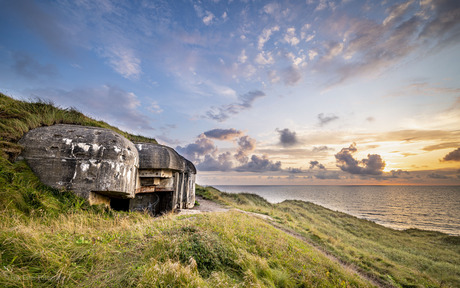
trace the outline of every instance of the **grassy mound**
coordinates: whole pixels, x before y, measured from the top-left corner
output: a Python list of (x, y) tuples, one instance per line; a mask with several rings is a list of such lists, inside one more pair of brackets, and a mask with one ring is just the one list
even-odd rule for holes
[[(43, 102), (31, 103), (18, 101), (0, 94), (0, 287), (373, 287), (369, 282), (319, 251), (316, 246), (347, 263), (351, 263), (369, 276), (377, 279), (386, 286), (403, 287), (460, 287), (460, 239), (440, 233), (413, 230), (407, 231), (396, 231), (312, 204), (299, 201), (288, 201), (273, 205), (256, 195), (223, 193), (211, 187), (197, 187), (197, 195), (244, 210), (271, 216), (274, 221), (266, 221), (237, 211), (181, 216), (171, 214), (156, 218), (140, 213), (119, 212), (96, 206), (89, 206), (87, 202), (70, 192), (56, 190), (42, 184), (23, 161), (12, 161), (22, 148), (16, 142), (28, 130), (39, 126), (60, 123), (88, 125), (118, 130), (105, 123), (93, 120), (72, 109), (60, 109)], [(131, 140), (138, 140), (137, 136), (121, 133)]]
[(39, 100), (36, 102), (29, 102), (16, 100), (0, 93), (0, 152), (2, 157), (12, 160), (20, 153), (22, 148), (17, 142), (25, 133), (32, 129), (42, 126), (48, 126), (56, 124), (71, 124), (98, 127), (110, 129), (120, 134), (133, 141), (158, 143), (153, 139), (137, 135), (133, 135), (122, 131), (102, 121), (98, 121), (90, 118), (73, 108), (68, 109), (64, 109), (56, 107), (50, 102)]

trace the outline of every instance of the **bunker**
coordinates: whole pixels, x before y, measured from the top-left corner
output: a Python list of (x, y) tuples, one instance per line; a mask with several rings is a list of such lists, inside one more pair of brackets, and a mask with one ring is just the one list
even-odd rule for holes
[(139, 156), (136, 148), (128, 139), (108, 129), (61, 124), (52, 126), (36, 128), (28, 132), (19, 142), (24, 148), (21, 156), (25, 158), (31, 168), (43, 183), (54, 188), (72, 190), (75, 194), (89, 200), (91, 204), (98, 204), (103, 203), (110, 205), (110, 198), (119, 199), (133, 198), (137, 185)]
[(166, 146), (150, 143), (133, 143), (124, 137), (109, 129), (61, 124), (52, 126), (36, 128), (26, 133), (19, 143), (25, 147), (20, 156), (27, 161), (30, 167), (43, 183), (54, 188), (70, 190), (79, 196), (88, 199), (91, 204), (101, 204), (110, 205), (114, 210), (135, 211), (146, 211), (155, 215), (179, 209), (193, 208), (195, 201), (195, 188), (196, 170), (194, 165), (171, 148)]
[(136, 190), (134, 199), (130, 200), (130, 210), (147, 210), (151, 213), (157, 215), (172, 210), (188, 208), (193, 208), (195, 201), (195, 178), (196, 170), (193, 164), (181, 156), (173, 149), (169, 147), (157, 144), (149, 143), (136, 143), (135, 145), (138, 150), (139, 156), (139, 178), (140, 187)]

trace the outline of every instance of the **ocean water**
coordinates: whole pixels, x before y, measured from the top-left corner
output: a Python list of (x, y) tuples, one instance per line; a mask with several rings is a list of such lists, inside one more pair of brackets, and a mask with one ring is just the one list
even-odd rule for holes
[(215, 187), (222, 191), (233, 193), (247, 192), (259, 195), (272, 203), (277, 203), (287, 200), (301, 200), (311, 202), (336, 211), (340, 211), (354, 216), (372, 221), (390, 228), (402, 230), (412, 228), (444, 232), (448, 234), (460, 236), (460, 186), (239, 186), (219, 185)]

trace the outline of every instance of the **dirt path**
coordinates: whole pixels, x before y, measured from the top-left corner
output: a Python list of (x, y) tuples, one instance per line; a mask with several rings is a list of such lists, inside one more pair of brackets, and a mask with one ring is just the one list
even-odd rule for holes
[(239, 209), (222, 205), (210, 200), (207, 200), (197, 195), (195, 200), (200, 204), (191, 209), (184, 209), (179, 211), (179, 215), (183, 215), (196, 214), (206, 212), (219, 212), (236, 211), (266, 220), (270, 224), (275, 228), (300, 240), (307, 243), (312, 247), (332, 261), (338, 264), (345, 269), (355, 274), (368, 281), (373, 285), (380, 288), (393, 287), (385, 283), (383, 283), (371, 275), (368, 275), (361, 270), (356, 266), (352, 264), (344, 262), (309, 240), (293, 230), (288, 229), (276, 223), (273, 218), (267, 215), (244, 211)]

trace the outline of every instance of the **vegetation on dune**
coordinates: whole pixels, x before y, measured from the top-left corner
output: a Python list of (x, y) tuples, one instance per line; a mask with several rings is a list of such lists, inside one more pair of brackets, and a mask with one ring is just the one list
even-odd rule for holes
[[(0, 94), (0, 133), (1, 137), (0, 176), (0, 287), (372, 287), (371, 283), (319, 251), (315, 246), (358, 268), (364, 273), (387, 286), (400, 287), (460, 287), (460, 238), (439, 233), (413, 230), (395, 231), (373, 223), (302, 201), (288, 201), (272, 205), (257, 195), (223, 193), (211, 187), (197, 186), (197, 193), (205, 198), (247, 211), (268, 215), (274, 220), (264, 220), (234, 210), (229, 212), (186, 215), (169, 214), (155, 219), (146, 214), (114, 211), (100, 206), (91, 206), (84, 200), (69, 192), (56, 190), (42, 184), (24, 161), (12, 162), (12, 158), (21, 150), (16, 141), (28, 130), (43, 125), (58, 123), (71, 123), (116, 129), (107, 124), (90, 119), (76, 111), (59, 109), (42, 102), (32, 103), (20, 102)], [(123, 134), (132, 140), (133, 135)]]
[(65, 109), (56, 107), (49, 101), (38, 100), (34, 102), (18, 101), (0, 93), (0, 150), (1, 156), (13, 160), (21, 151), (22, 147), (17, 142), (25, 133), (32, 129), (42, 126), (48, 126), (56, 124), (72, 124), (97, 127), (110, 129), (120, 134), (133, 141), (158, 143), (153, 139), (137, 135), (133, 135), (122, 131), (102, 121), (98, 121), (90, 118), (73, 108)]
[(0, 166), (0, 179), (2, 186), (0, 217), (0, 250), (1, 256), (0, 287), (56, 287), (217, 287), (367, 287), (371, 285), (327, 258), (304, 242), (273, 227), (264, 221), (236, 211), (231, 212), (181, 216), (171, 214), (155, 219), (146, 214), (111, 211), (97, 206), (90, 206), (83, 200), (68, 192), (61, 192), (41, 184), (23, 161), (12, 164), (3, 159)]
[(310, 243), (333, 255), (345, 263), (352, 263), (365, 274), (387, 285), (398, 287), (460, 287), (460, 237), (447, 235), (442, 233), (412, 229), (403, 231), (394, 230), (341, 212), (333, 211), (315, 204), (294, 200), (290, 200), (277, 204), (271, 204), (256, 195), (223, 193), (212, 187), (197, 187), (197, 193), (205, 198), (238, 208), (271, 216), (275, 221), (275, 225), (283, 229), (288, 229), (304, 237)]

